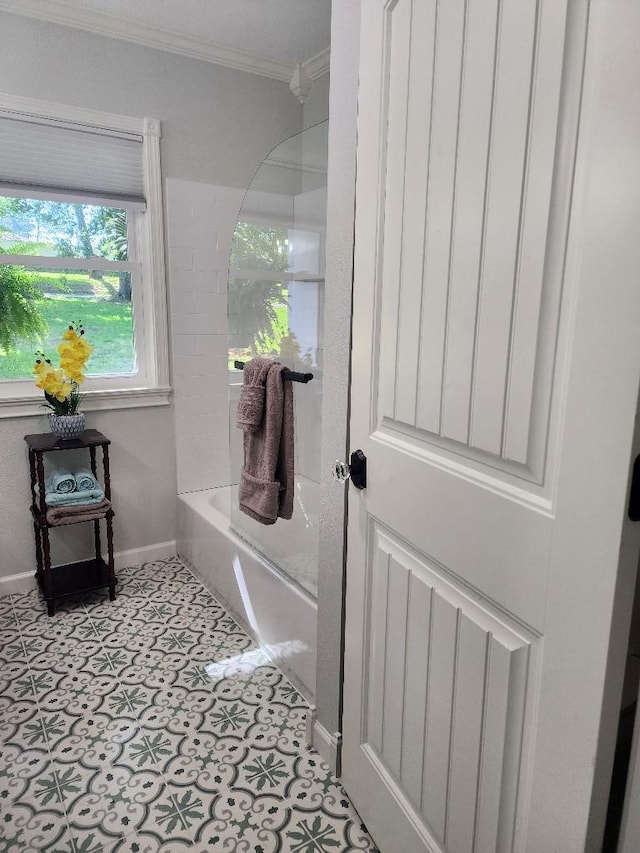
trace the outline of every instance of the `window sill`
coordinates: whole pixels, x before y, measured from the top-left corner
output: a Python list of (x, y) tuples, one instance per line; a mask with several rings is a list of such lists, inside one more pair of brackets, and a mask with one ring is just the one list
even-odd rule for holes
[[(164, 406), (170, 404), (171, 400), (172, 388), (165, 388), (88, 391), (84, 393), (80, 409), (84, 412), (99, 410), (109, 410)], [(7, 418), (35, 416), (40, 416), (47, 412), (43, 405), (43, 395), (39, 394), (26, 397), (0, 398), (0, 419)]]

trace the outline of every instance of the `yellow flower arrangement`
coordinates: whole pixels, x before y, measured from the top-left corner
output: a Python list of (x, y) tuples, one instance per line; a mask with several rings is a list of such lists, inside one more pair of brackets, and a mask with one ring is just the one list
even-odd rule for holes
[(44, 392), (46, 404), (56, 415), (76, 415), (81, 396), (78, 388), (85, 378), (84, 372), (86, 363), (94, 347), (84, 339), (84, 329), (80, 323), (75, 322), (70, 324), (57, 348), (60, 359), (60, 368), (55, 368), (43, 352), (36, 353), (37, 358), (33, 371), (36, 377), (34, 384)]

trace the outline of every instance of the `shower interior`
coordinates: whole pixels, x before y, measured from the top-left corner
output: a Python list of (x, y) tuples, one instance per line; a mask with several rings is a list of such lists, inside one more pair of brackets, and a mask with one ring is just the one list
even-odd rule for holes
[[(230, 454), (232, 481), (230, 496), (230, 528), (280, 571), (315, 598), (317, 593), (320, 485), (320, 453), (324, 344), (324, 292), (328, 124), (327, 120), (292, 137), (275, 148), (258, 169), (242, 203), (234, 233), (228, 281), (230, 400)], [(233, 368), (234, 360), (247, 361), (258, 354), (275, 358), (294, 371), (313, 372), (314, 379), (307, 384), (293, 384), (295, 420), (295, 495), (293, 520), (279, 520), (274, 526), (264, 526), (239, 511), (237, 486), (243, 461), (242, 434), (235, 426), (236, 409), (242, 383), (242, 372)]]

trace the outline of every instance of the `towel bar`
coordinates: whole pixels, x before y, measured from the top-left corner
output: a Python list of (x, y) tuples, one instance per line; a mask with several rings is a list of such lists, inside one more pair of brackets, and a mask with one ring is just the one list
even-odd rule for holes
[[(313, 373), (303, 373), (292, 371), (285, 369), (282, 373), (282, 379), (305, 384), (312, 380), (314, 377)], [(234, 364), (235, 369), (243, 370), (246, 363), (235, 359)]]

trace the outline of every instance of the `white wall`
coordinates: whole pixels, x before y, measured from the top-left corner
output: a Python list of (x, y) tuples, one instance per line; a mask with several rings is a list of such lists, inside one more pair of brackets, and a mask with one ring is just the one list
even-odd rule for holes
[(259, 163), (279, 141), (301, 130), (302, 108), (290, 92), (287, 84), (205, 62), (0, 11), (0, 91), (134, 116), (151, 116), (162, 120), (161, 156), (164, 176), (229, 186), (246, 187)]
[[(299, 130), (303, 112), (289, 91), (287, 84), (144, 47), (0, 12), (0, 91), (128, 115), (156, 117), (162, 121), (161, 158), (168, 199), (167, 217), (173, 224), (174, 243), (167, 256), (170, 283), (176, 287), (172, 300), (176, 353), (174, 376), (178, 383), (180, 456), (192, 473), (203, 463), (186, 462), (210, 451), (207, 471), (215, 473), (214, 449), (226, 451), (228, 439), (216, 410), (206, 411), (209, 436), (198, 444), (189, 438), (199, 403), (189, 399), (188, 389), (201, 386), (200, 375), (188, 376), (185, 355), (195, 355), (192, 365), (201, 358), (198, 352), (189, 353), (186, 315), (206, 312), (206, 329), (219, 338), (211, 366), (214, 373), (222, 363), (221, 301), (218, 287), (226, 290), (226, 267), (221, 282), (216, 278), (232, 227), (230, 209), (225, 214), (228, 225), (222, 226), (220, 199), (210, 185), (222, 184), (244, 190), (263, 157), (283, 138)], [(176, 453), (173, 406), (154, 408), (87, 413), (87, 425), (102, 430), (112, 441), (115, 548), (125, 551), (175, 538)], [(0, 420), (0, 577), (34, 570), (33, 530), (28, 514), (28, 472), (24, 434), (47, 431), (46, 419), (42, 415)], [(89, 538), (77, 530), (56, 531), (56, 561), (81, 559), (88, 555)], [(196, 207), (213, 193), (216, 203), (207, 222), (196, 216)], [(185, 230), (180, 231), (180, 218), (191, 214), (193, 245), (185, 245)], [(190, 251), (193, 270), (181, 269)]]
[[(175, 500), (175, 472), (173, 423), (168, 407), (130, 410), (91, 412), (86, 413), (87, 427), (98, 429), (111, 439), (110, 460), (114, 509), (114, 545), (117, 552), (163, 542), (174, 538)], [(0, 420), (0, 578), (35, 570), (34, 534), (29, 512), (30, 492), (26, 445), (22, 437), (29, 433), (48, 432), (46, 415)], [(91, 554), (92, 540), (91, 525), (75, 525), (71, 528), (51, 531), (52, 561), (56, 564), (85, 558)], [(101, 451), (97, 453), (100, 472)]]
[[(177, 484), (178, 494), (237, 483), (242, 455), (237, 445), (230, 464), (229, 443), (230, 439), (238, 439), (233, 427), (235, 409), (229, 410), (227, 343), (227, 278), (232, 235), (245, 194), (245, 189), (170, 178), (166, 182), (166, 193), (170, 302), (175, 401)], [(298, 471), (319, 480), (320, 411), (320, 390), (314, 387), (315, 395), (308, 391), (296, 399)], [(244, 207), (253, 213), (292, 216), (292, 197), (253, 190), (244, 201)], [(312, 96), (304, 107), (303, 121), (313, 123), (326, 119), (328, 112), (328, 74), (316, 81)], [(301, 204), (301, 217), (325, 228), (326, 191), (314, 190), (295, 197), (295, 205)], [(282, 180), (282, 170), (277, 170), (277, 179)], [(277, 206), (281, 203), (287, 208), (286, 213)], [(318, 209), (323, 214), (316, 223)]]
[(227, 278), (231, 240), (244, 190), (171, 179), (167, 181), (167, 192), (170, 300), (175, 404), (177, 487), (180, 494), (230, 483), (229, 444)]

